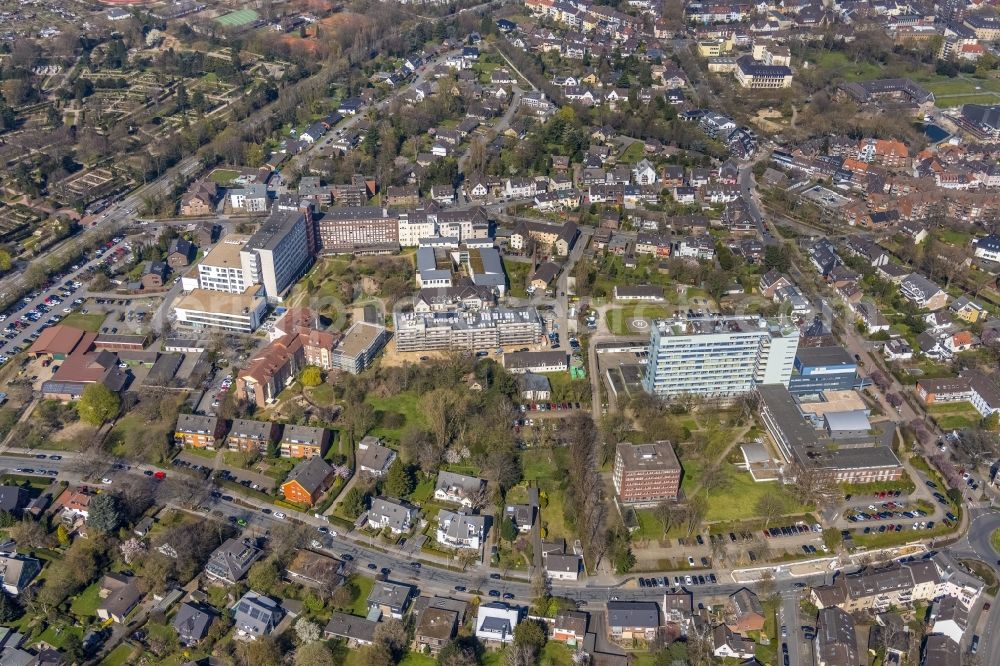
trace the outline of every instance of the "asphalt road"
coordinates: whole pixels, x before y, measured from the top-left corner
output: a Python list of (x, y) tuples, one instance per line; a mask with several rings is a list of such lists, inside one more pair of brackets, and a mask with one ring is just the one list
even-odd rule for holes
[[(803, 642), (802, 637), (798, 589), (783, 590), (780, 594), (781, 601), (778, 643), (779, 643), (779, 654), (782, 650), (781, 644), (788, 644), (789, 666), (796, 666), (811, 663), (801, 658), (800, 651)], [(780, 632), (780, 626), (786, 627), (787, 637), (781, 637)]]
[[(967, 546), (975, 556), (991, 567), (996, 575), (1000, 578), (1000, 553), (991, 545), (991, 534), (1000, 527), (1000, 512), (990, 510), (978, 515), (971, 521), (965, 542), (955, 543), (955, 550)], [(987, 617), (980, 634), (980, 642), (978, 654), (983, 664), (1000, 664), (1000, 608), (986, 612)], [(966, 635), (966, 641), (971, 641), (971, 635)]]

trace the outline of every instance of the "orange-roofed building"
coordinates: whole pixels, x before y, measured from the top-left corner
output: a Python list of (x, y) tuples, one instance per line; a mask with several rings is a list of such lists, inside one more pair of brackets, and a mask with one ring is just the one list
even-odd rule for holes
[(851, 158), (843, 160), (842, 168), (846, 170), (861, 174), (867, 173), (868, 169), (868, 164), (859, 160)]
[(907, 166), (909, 162), (909, 151), (905, 144), (897, 140), (883, 140), (881, 139), (874, 142), (873, 155), (873, 161), (888, 168), (903, 168)]
[(63, 360), (75, 352), (85, 352), (90, 350), (97, 337), (96, 333), (85, 331), (70, 326), (56, 325), (43, 330), (38, 338), (29, 349), (27, 353), (35, 357), (47, 356), (55, 360)]

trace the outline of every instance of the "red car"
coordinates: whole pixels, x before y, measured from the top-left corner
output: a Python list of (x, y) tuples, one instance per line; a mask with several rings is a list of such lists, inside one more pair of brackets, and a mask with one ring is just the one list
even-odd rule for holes
[(153, 476), (157, 479), (163, 479), (166, 477), (166, 473), (162, 471), (156, 471)]

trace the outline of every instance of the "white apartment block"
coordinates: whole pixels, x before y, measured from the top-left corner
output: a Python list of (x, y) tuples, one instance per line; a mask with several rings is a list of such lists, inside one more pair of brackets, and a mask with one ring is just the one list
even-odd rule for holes
[(798, 329), (791, 323), (780, 320), (768, 320), (756, 317), (732, 317), (687, 319), (679, 318), (657, 321), (651, 331), (650, 352), (643, 384), (648, 392), (665, 397), (692, 394), (712, 398), (729, 398), (748, 393), (760, 384), (782, 384), (787, 387), (792, 373), (799, 339)]

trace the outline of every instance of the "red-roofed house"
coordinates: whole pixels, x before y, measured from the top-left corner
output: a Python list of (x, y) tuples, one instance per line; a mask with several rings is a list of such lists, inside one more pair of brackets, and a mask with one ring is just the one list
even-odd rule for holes
[(90, 350), (97, 337), (96, 333), (89, 332), (68, 326), (58, 325), (44, 329), (38, 338), (28, 350), (28, 354), (37, 357), (47, 356), (55, 360), (62, 361), (75, 352), (86, 352)]

